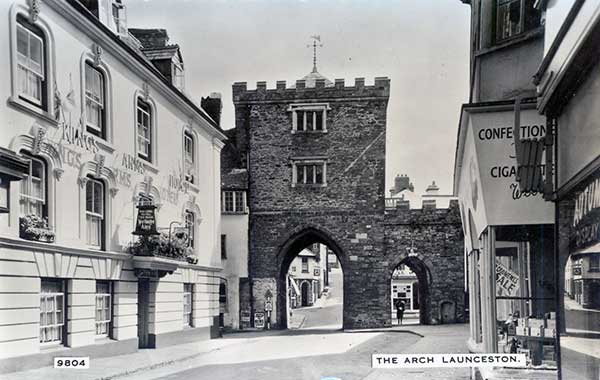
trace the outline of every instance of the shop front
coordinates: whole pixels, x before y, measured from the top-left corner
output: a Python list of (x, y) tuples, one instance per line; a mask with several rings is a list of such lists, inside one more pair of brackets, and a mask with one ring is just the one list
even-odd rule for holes
[(600, 1), (573, 1), (557, 6), (545, 5), (547, 28), (545, 56), (535, 77), (539, 95), (537, 103), (538, 112), (546, 117), (549, 123), (555, 124), (555, 142), (554, 151), (556, 172), (551, 189), (547, 193), (547, 199), (554, 201), (556, 216), (557, 302), (558, 306), (559, 356), (560, 378), (566, 380), (574, 379), (595, 380), (600, 379), (600, 92), (600, 68), (597, 51), (600, 44)]
[[(532, 182), (542, 183), (546, 170), (543, 152), (531, 155), (537, 157), (536, 165), (518, 165), (518, 144), (521, 140), (542, 141), (546, 133), (545, 119), (537, 114), (533, 100), (524, 101), (520, 111), (516, 110), (513, 102), (497, 102), (464, 105), (462, 109), (455, 166), (454, 192), (458, 195), (465, 238), (465, 258), (469, 292), (470, 336), (468, 343), (470, 351), (482, 353), (524, 353), (527, 358), (527, 368), (494, 367), (473, 369), (473, 378), (491, 379), (506, 376), (513, 378), (527, 378), (535, 371), (535, 378), (557, 379), (555, 279), (553, 209), (552, 204), (544, 201), (542, 192), (530, 189), (525, 191), (520, 183), (524, 177), (530, 177)], [(521, 118), (515, 118), (516, 111)]]

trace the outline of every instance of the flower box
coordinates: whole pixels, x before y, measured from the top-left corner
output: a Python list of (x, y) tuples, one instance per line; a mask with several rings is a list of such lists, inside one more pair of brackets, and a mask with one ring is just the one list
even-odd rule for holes
[(55, 240), (55, 233), (48, 225), (47, 218), (38, 216), (33, 214), (31, 215), (26, 215), (21, 217), (19, 221), (19, 236), (24, 239), (49, 243), (53, 243)]

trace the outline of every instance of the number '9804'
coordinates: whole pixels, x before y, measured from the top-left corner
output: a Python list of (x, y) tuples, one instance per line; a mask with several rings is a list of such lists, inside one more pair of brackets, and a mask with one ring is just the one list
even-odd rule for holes
[(54, 368), (58, 368), (85, 369), (89, 369), (89, 357), (54, 357)]

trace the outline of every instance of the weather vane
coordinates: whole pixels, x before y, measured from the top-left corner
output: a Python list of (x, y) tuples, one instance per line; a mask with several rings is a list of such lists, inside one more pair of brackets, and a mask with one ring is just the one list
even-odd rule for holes
[[(312, 72), (317, 72), (317, 68), (316, 64), (317, 60), (317, 47), (323, 47), (323, 44), (320, 43), (321, 41), (320, 35), (314, 35), (309, 37), (314, 40), (313, 41), (312, 45), (307, 45), (308, 48), (312, 47), (313, 49), (313, 68)], [(319, 42), (317, 45), (317, 41)]]

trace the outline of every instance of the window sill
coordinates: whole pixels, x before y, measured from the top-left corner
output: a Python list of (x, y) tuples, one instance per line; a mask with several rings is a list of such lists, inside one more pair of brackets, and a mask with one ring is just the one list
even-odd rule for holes
[(303, 184), (295, 183), (297, 184), (293, 184), (292, 187), (297, 188), (323, 188), (327, 187), (327, 185), (326, 183), (322, 184)]
[(479, 57), (516, 45), (544, 36), (544, 27), (539, 27), (526, 32), (525, 32), (514, 37), (510, 38), (490, 47), (478, 50), (478, 51), (474, 53), (475, 57)]
[(221, 214), (224, 215), (244, 215), (249, 213), (247, 212), (236, 212), (226, 211), (222, 211)]
[(109, 154), (113, 154), (116, 149), (112, 144), (105, 140), (99, 137), (96, 137), (96, 141), (99, 147), (105, 151)]
[(39, 118), (43, 120), (49, 124), (54, 127), (58, 127), (59, 123), (51, 114), (32, 105), (16, 97), (11, 96), (8, 100), (8, 103), (19, 110), (24, 111), (32, 116)]
[(326, 130), (316, 130), (312, 131), (296, 130), (292, 130), (291, 134), (301, 134), (299, 135), (306, 134), (310, 135), (313, 134), (326, 134), (329, 132)]
[(141, 160), (144, 166), (145, 170), (147, 170), (153, 173), (154, 174), (158, 174), (160, 170), (159, 169), (159, 168), (150, 162), (138, 156), (135, 156), (140, 160)]

